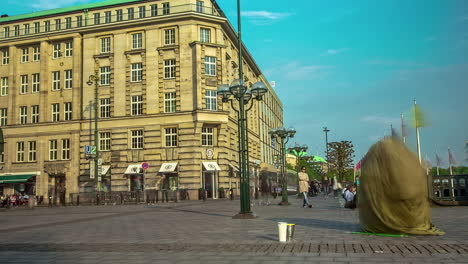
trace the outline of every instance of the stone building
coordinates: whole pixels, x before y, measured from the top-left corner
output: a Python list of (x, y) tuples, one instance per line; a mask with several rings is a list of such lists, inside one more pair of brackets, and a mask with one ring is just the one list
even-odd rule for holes
[[(208, 189), (210, 197), (217, 198), (219, 188), (238, 188), (238, 164), (237, 115), (229, 104), (223, 104), (216, 94), (219, 84), (229, 83), (238, 77), (238, 55), (237, 34), (215, 1), (177, 0), (164, 1), (152, 0), (110, 0), (102, 2), (0, 18), (0, 122), (5, 138), (5, 150), (0, 157), (0, 192), (11, 194), (15, 192), (27, 192), (46, 197), (51, 195), (55, 202), (69, 202), (73, 194), (92, 192), (96, 189), (92, 161), (86, 158), (85, 148), (94, 143), (94, 106), (98, 106), (98, 118), (101, 184), (103, 191), (127, 191), (156, 189), (161, 175), (171, 176), (173, 188), (187, 189), (191, 199), (197, 199), (199, 188)], [(244, 63), (245, 80), (248, 85), (262, 80), (270, 89), (262, 101), (255, 103), (248, 115), (250, 162), (253, 177), (273, 163), (274, 147), (268, 134), (268, 129), (283, 125), (282, 104), (249, 52), (245, 50)], [(95, 84), (87, 85), (91, 74), (100, 77)], [(97, 105), (94, 101), (96, 87), (98, 94)], [(143, 163), (149, 164), (147, 169), (142, 168)]]

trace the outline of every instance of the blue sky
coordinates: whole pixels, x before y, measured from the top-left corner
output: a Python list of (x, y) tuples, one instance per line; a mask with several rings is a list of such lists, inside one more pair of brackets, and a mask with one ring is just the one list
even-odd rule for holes
[[(468, 1), (462, 0), (352, 0), (309, 0), (295, 1), (288, 5), (283, 2), (262, 0), (250, 1), (243, 0), (241, 9), (243, 14), (243, 39), (249, 50), (268, 79), (276, 82), (276, 91), (284, 105), (285, 126), (294, 126), (298, 133), (291, 143), (307, 144), (311, 154), (323, 155), (325, 148), (325, 140), (322, 126), (330, 128), (329, 141), (351, 140), (355, 144), (356, 159), (362, 157), (370, 146), (385, 135), (390, 135), (390, 124), (399, 130), (401, 113), (408, 116), (415, 98), (431, 123), (420, 130), (423, 157), (427, 156), (435, 164), (434, 152), (438, 152), (447, 165), (447, 147), (451, 147), (459, 163), (463, 164), (465, 157), (464, 145), (468, 137), (468, 32)], [(53, 0), (22, 1), (4, 0), (0, 13), (12, 15), (77, 4), (99, 2), (95, 0)], [(219, 4), (236, 27), (236, 0), (217, 0)], [(408, 144), (415, 151), (415, 130), (408, 126)]]

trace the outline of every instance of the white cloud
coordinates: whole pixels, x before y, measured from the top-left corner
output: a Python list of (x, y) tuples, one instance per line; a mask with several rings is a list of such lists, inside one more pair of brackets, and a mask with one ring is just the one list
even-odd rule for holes
[(334, 55), (344, 52), (348, 50), (348, 48), (342, 48), (340, 49), (328, 49), (325, 54), (322, 55)]
[(362, 122), (387, 125), (395, 124), (399, 124), (400, 120), (399, 118), (386, 117), (382, 116), (377, 116), (372, 115), (368, 116), (365, 116), (360, 119)]
[(263, 19), (276, 20), (284, 18), (290, 16), (290, 14), (288, 13), (278, 13), (266, 11), (242, 11), (241, 14), (243, 16), (252, 18), (257, 19)]
[(291, 80), (304, 80), (319, 79), (331, 74), (330, 69), (333, 68), (329, 66), (317, 65), (303, 65), (297, 62), (292, 62), (282, 67), (278, 70), (283, 74), (286, 79)]

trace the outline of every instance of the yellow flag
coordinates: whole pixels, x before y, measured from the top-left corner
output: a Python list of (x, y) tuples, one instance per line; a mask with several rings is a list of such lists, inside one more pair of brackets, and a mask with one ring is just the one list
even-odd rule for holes
[(427, 125), (427, 120), (424, 113), (422, 111), (420, 107), (416, 104), (414, 104), (414, 107), (410, 114), (411, 120), (412, 125), (417, 128), (418, 127), (423, 127)]

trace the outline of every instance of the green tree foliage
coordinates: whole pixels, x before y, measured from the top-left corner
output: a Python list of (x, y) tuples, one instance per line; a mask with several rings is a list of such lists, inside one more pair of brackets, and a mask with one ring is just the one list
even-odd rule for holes
[(341, 181), (345, 180), (346, 173), (352, 166), (354, 154), (353, 145), (351, 141), (342, 141), (340, 142), (332, 142), (328, 143), (329, 149), (328, 164), (329, 162), (330, 170), (333, 171), (338, 176), (338, 180)]
[[(468, 167), (464, 166), (461, 166), (457, 167), (453, 166), (452, 169), (454, 175), (468, 174)], [(450, 175), (450, 171), (449, 168), (439, 168), (439, 175)], [(436, 167), (432, 167), (429, 173), (432, 175), (437, 175), (437, 169)]]

